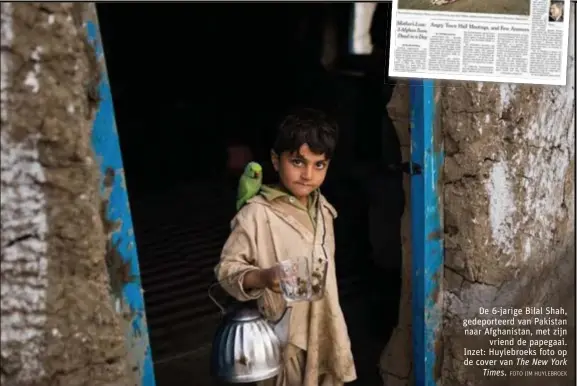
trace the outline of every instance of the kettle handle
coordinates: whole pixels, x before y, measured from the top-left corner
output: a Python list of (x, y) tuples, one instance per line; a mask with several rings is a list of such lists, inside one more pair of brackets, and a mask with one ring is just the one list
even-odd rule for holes
[(216, 285), (220, 285), (220, 282), (215, 282), (211, 284), (208, 289), (208, 295), (209, 297), (213, 302), (220, 310), (223, 315), (226, 314), (226, 311), (224, 307), (218, 302), (217, 301), (212, 294), (212, 290)]

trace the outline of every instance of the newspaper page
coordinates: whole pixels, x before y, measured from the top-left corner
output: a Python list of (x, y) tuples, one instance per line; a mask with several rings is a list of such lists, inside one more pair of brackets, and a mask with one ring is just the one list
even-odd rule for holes
[(393, 0), (389, 70), (389, 77), (416, 78), (558, 85), (566, 85), (570, 8), (570, 0)]

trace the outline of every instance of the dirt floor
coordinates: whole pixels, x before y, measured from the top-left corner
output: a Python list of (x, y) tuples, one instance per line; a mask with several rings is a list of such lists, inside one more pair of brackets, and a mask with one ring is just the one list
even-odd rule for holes
[(482, 13), (495, 14), (517, 15), (530, 16), (530, 0), (456, 0), (454, 3), (442, 5), (433, 5), (431, 0), (398, 0), (398, 8), (405, 10), (422, 10), (431, 11), (454, 12)]

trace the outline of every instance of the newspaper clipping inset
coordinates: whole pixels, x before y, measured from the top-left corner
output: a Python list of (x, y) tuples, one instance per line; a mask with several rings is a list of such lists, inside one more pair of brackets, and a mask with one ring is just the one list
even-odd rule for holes
[(393, 0), (389, 70), (389, 75), (393, 77), (439, 79), (559, 85), (566, 85), (570, 0)]

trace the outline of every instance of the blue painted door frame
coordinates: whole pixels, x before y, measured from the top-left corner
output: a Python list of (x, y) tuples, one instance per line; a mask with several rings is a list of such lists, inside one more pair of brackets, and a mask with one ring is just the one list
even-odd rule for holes
[(100, 167), (102, 179), (102, 194), (108, 202), (106, 213), (108, 221), (118, 225), (112, 234), (109, 242), (128, 270), (127, 275), (130, 279), (122, 285), (120, 296), (114, 300), (118, 312), (126, 323), (125, 330), (129, 359), (141, 386), (155, 386), (155, 380), (144, 305), (143, 291), (141, 287), (138, 257), (124, 175), (123, 166), (111, 94), (95, 7), (92, 2), (90, 15), (86, 21), (86, 25), (89, 41), (93, 44), (101, 70), (101, 82), (99, 86), (100, 104), (93, 126), (92, 143)]
[(414, 386), (441, 386), (440, 374), (442, 362), (442, 339), (441, 335), (442, 317), (443, 242), (442, 172), (443, 160), (443, 144), (440, 124), (436, 110), (437, 91), (434, 80), (410, 80), (411, 122), (411, 166), (419, 166), (411, 178), (411, 231), (412, 253), (412, 322)]

